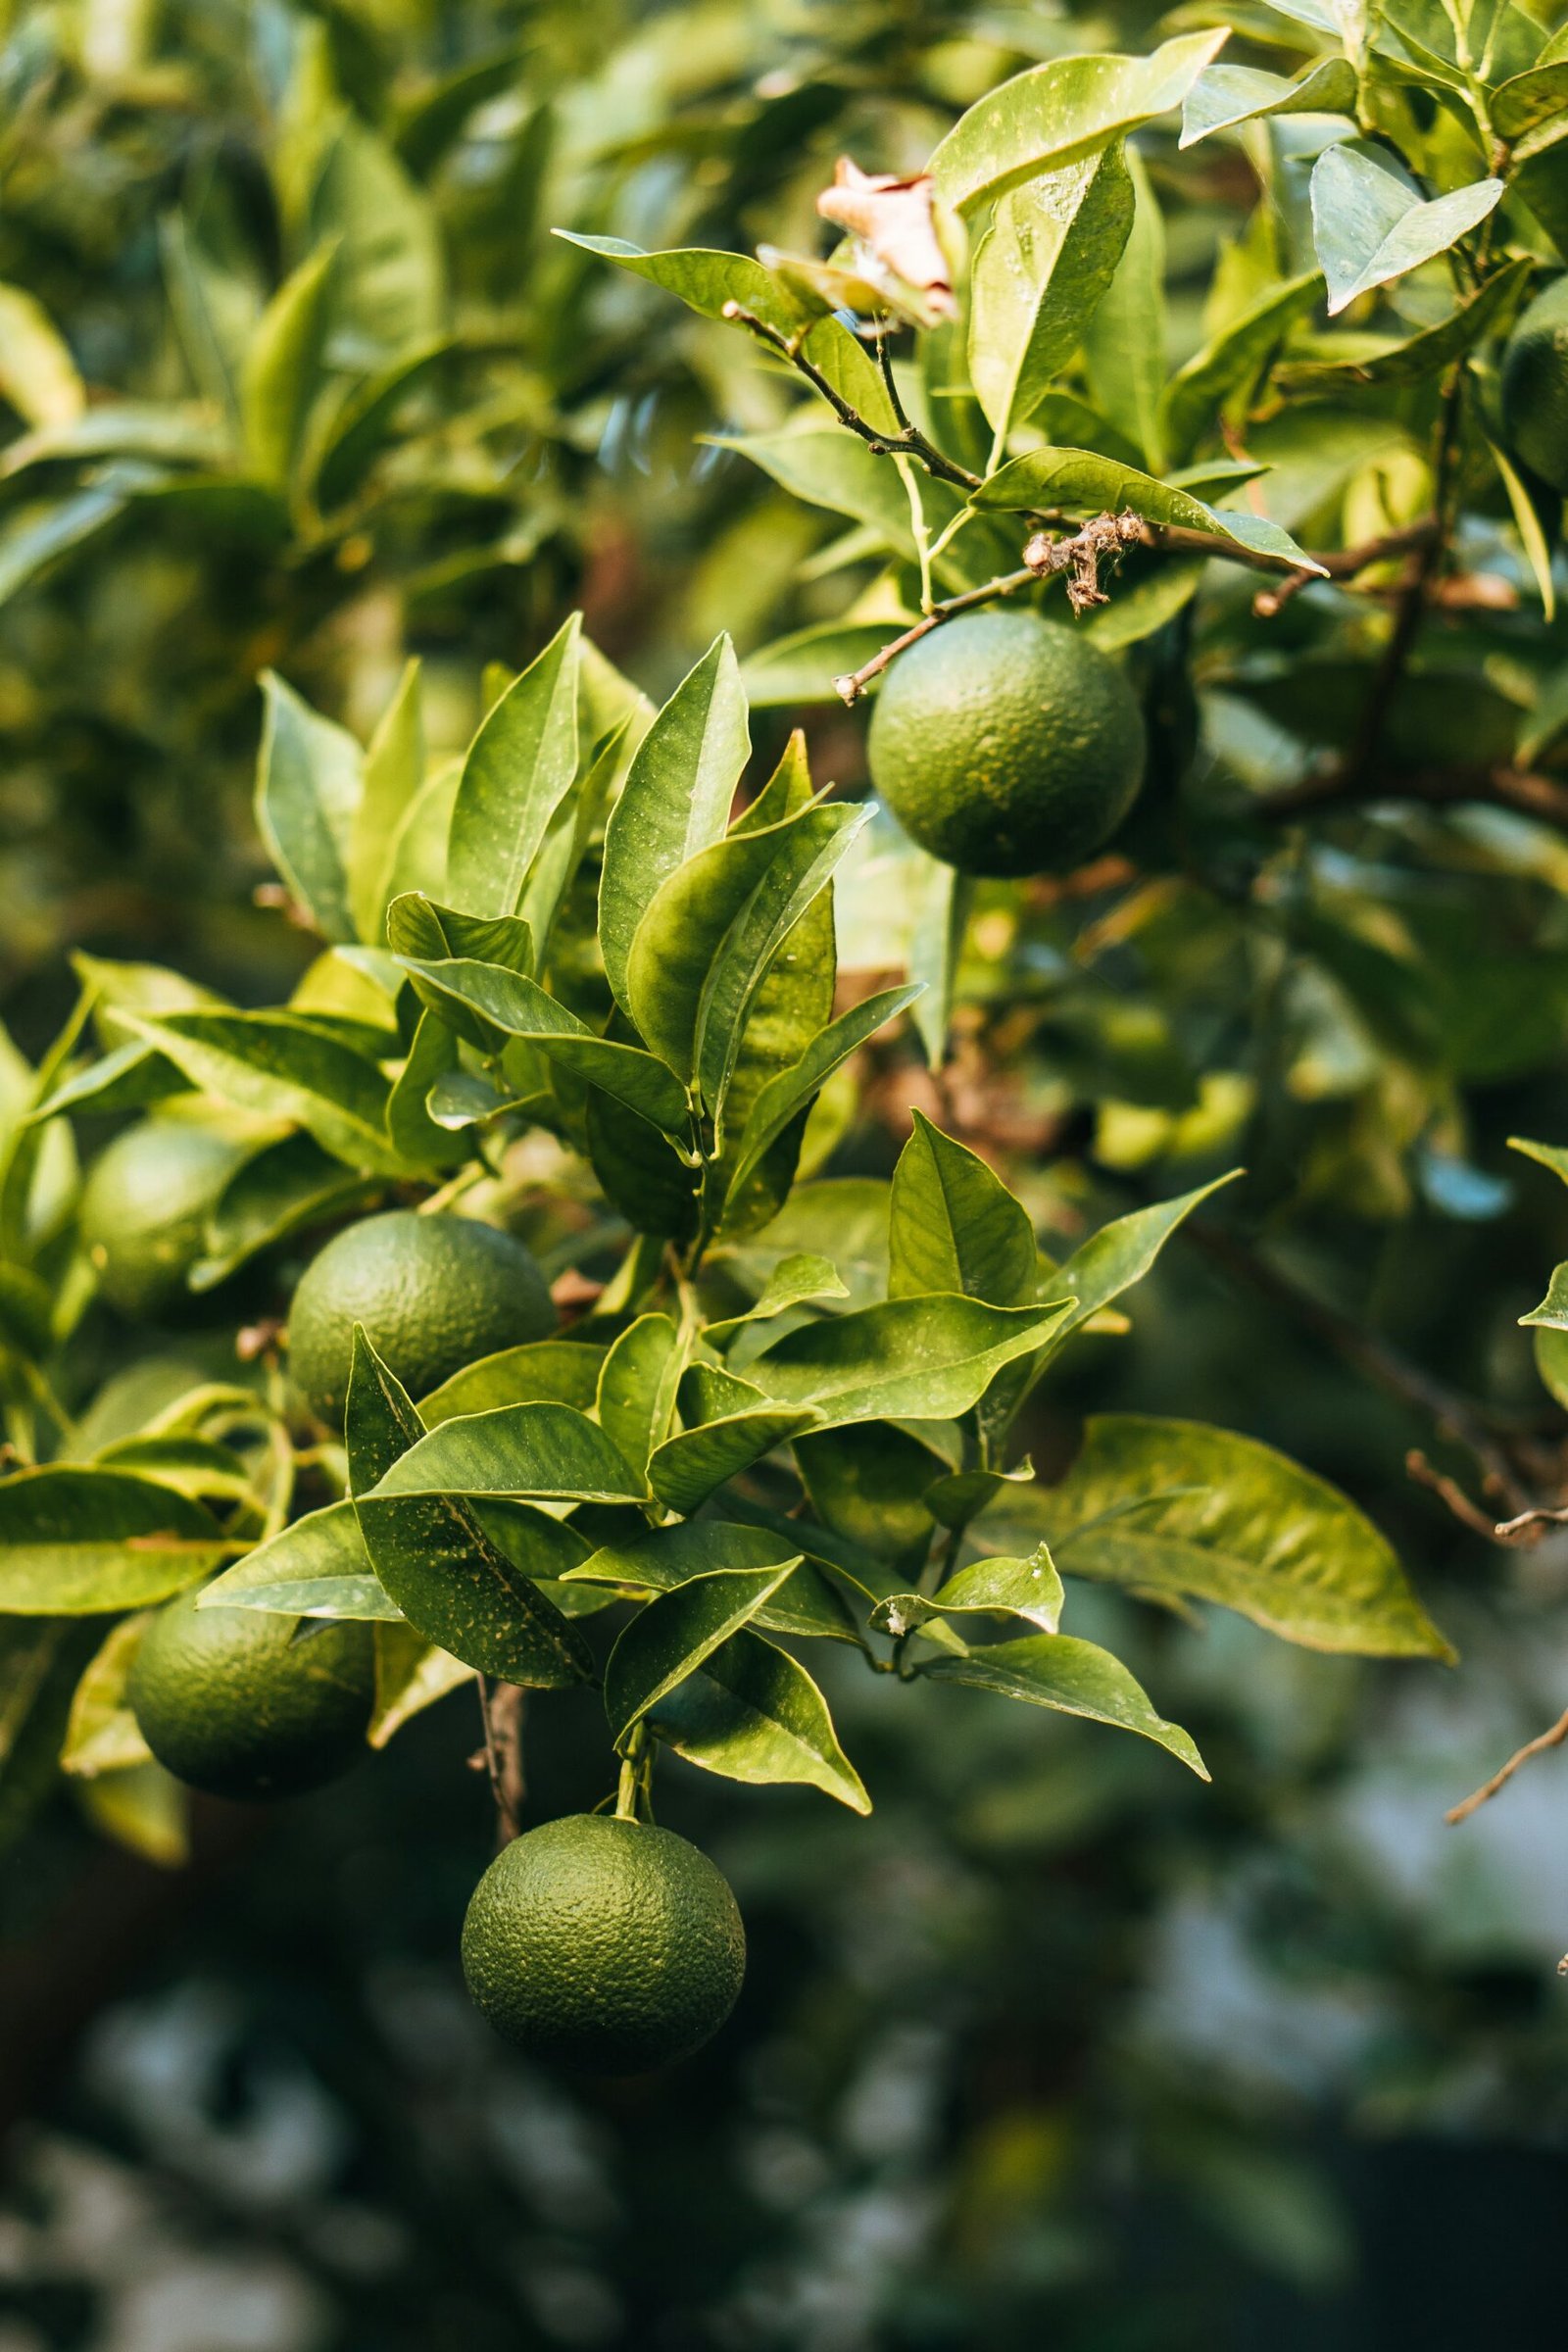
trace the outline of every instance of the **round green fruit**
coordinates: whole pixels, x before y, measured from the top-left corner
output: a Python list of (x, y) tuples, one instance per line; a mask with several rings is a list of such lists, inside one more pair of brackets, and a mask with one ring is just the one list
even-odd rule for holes
[(123, 1315), (137, 1319), (155, 1315), (182, 1297), (189, 1269), (203, 1252), (205, 1219), (227, 1179), (244, 1154), (236, 1141), (194, 1123), (171, 1118), (149, 1118), (125, 1130), (97, 1157), (83, 1189), (79, 1212), (79, 1234), (105, 1298)]
[(538, 1264), (522, 1243), (493, 1227), (458, 1216), (398, 1210), (364, 1219), (330, 1240), (308, 1267), (295, 1292), (288, 1326), (290, 1366), (295, 1383), (318, 1417), (336, 1427), (342, 1424), (356, 1322), (414, 1398), (420, 1399), (461, 1368), (496, 1350), (547, 1337), (556, 1328), (556, 1311)]
[(237, 1799), (278, 1798), (318, 1787), (343, 1772), (362, 1749), (374, 1699), (374, 1652), (371, 1627), (362, 1622), (327, 1622), (296, 1641), (299, 1620), (246, 1609), (199, 1606), (193, 1591), (162, 1606), (142, 1638), (129, 1673), (126, 1697), (154, 1756), (178, 1779), (211, 1793)]
[(741, 1987), (745, 1964), (745, 1935), (733, 1892), (716, 1867), (697, 1848), (669, 1831), (605, 1816), (560, 1818), (515, 1839), (493, 1861), (471, 1897), (463, 1933), (462, 1961), (471, 1998), (498, 2034), (531, 2052), (594, 2074), (636, 2074), (683, 2057), (705, 2043), (726, 2020)]
[(1506, 438), (1511, 449), (1536, 475), (1557, 491), (1568, 493), (1568, 276), (1556, 277), (1524, 311), (1505, 348), (1501, 375), (1501, 403)]
[(1098, 849), (1126, 814), (1143, 779), (1147, 744), (1139, 706), (1120, 668), (1076, 631), (1024, 611), (988, 611), (960, 616), (932, 631), (894, 662), (876, 700), (867, 745), (871, 777), (878, 794), (906, 830), (932, 855), (968, 874), (1004, 877), (1071, 869)]

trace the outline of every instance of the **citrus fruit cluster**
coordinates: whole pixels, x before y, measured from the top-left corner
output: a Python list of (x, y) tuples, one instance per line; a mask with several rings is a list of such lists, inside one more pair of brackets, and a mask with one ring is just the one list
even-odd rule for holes
[[(463, 1932), (462, 1964), (476, 2006), (501, 2034), (538, 2055), (601, 2074), (640, 2072), (689, 2054), (728, 2017), (745, 1972), (745, 1937), (733, 1893), (714, 1864), (681, 1837), (636, 1820), (572, 1815), (538, 1828), (509, 1843), (478, 1883)], [(302, 1793), (337, 1777), (362, 1753), (375, 1703), (375, 1647), (371, 1625), (203, 1605), (190, 1591), (162, 1605), (143, 1632), (127, 1679), (127, 1698), (150, 1751), (175, 1777), (214, 1795), (254, 1801)], [(548, 1289), (532, 1254), (509, 1234), (454, 1215), (394, 1211), (363, 1219), (327, 1242), (298, 1284), (290, 1320), (290, 1371), (317, 1417), (340, 1427), (356, 1322), (416, 1396), (483, 1354), (543, 1337), (555, 1324)], [(109, 1150), (96, 1177), (102, 1277), (120, 1301), (171, 1295), (171, 1265), (198, 1252), (211, 1165), (196, 1128), (147, 1121)], [(143, 1183), (172, 1187), (177, 1212), (172, 1227), (116, 1210), (140, 1207)]]

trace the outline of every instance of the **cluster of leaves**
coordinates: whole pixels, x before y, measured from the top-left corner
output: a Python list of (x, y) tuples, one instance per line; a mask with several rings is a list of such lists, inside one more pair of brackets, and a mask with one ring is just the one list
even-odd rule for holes
[[(476, 1206), (544, 1130), (601, 1193), (619, 1259), (569, 1335), (490, 1354), (416, 1401), (358, 1334), (342, 1453), (302, 1423), (276, 1369), (260, 1392), (208, 1384), (167, 1401), (130, 1434), (66, 1425), (52, 1401), (47, 1363), (92, 1281), (79, 1260), (55, 1311), (37, 1267), (13, 1267), (14, 1444), (42, 1457), (0, 1484), (0, 1610), (49, 1621), (72, 1674), (71, 1621), (130, 1610), (84, 1670), (66, 1741), (67, 1768), (90, 1778), (149, 1768), (121, 1698), (141, 1610), (243, 1555), (209, 1587), (215, 1604), (376, 1623), (382, 1675), (373, 1740), (471, 1673), (540, 1689), (602, 1679), (612, 1739), (645, 1788), (655, 1741), (732, 1779), (808, 1782), (860, 1810), (868, 1802), (816, 1684), (778, 1637), (853, 1643), (873, 1670), (982, 1689), (1145, 1734), (1202, 1773), (1199, 1752), (1111, 1653), (1060, 1629), (1063, 1566), (1174, 1605), (1200, 1595), (1312, 1646), (1385, 1654), (1445, 1654), (1386, 1542), (1343, 1496), (1260, 1445), (1200, 1424), (1114, 1416), (1098, 1423), (1067, 1481), (1042, 1488), (1008, 1442), (1021, 1405), (1062, 1348), (1139, 1279), (1209, 1185), (1106, 1224), (1059, 1268), (1041, 1255), (1027, 1213), (982, 1158), (919, 1118), (891, 1180), (794, 1181), (813, 1112), (837, 1070), (918, 994), (909, 982), (835, 1009), (834, 876), (870, 810), (812, 792), (801, 739), (732, 820), (751, 741), (734, 650), (721, 638), (655, 714), (571, 621), (493, 704), (464, 760), (426, 770), (414, 667), (368, 751), (274, 682), (259, 769), (258, 812), (296, 908), (329, 943), (286, 1007), (250, 1012), (214, 1002), (166, 969), (101, 964), (84, 969), (81, 1006), (16, 1126), (16, 1188), (70, 1113), (142, 1110), (217, 1121), (236, 1147), (217, 1172), (196, 1283), (211, 1288), (298, 1231), (385, 1195)], [(637, 1603), (600, 1666), (579, 1620)], [(347, 1493), (293, 1517), (304, 1469)], [(89, 1006), (110, 1050), (68, 1069)]]

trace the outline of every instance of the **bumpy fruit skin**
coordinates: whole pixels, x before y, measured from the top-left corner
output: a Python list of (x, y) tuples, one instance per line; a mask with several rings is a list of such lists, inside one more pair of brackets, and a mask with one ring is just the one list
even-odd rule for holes
[(244, 1154), (234, 1141), (193, 1123), (157, 1118), (141, 1121), (116, 1138), (94, 1163), (83, 1190), (78, 1220), (82, 1242), (107, 1301), (128, 1317), (139, 1319), (158, 1314), (184, 1295), (186, 1272), (202, 1253), (205, 1220), (224, 1182)]
[(476, 1221), (447, 1214), (391, 1211), (360, 1221), (331, 1239), (312, 1262), (297, 1287), (289, 1318), (289, 1361), (294, 1381), (318, 1416), (341, 1427), (351, 1362), (354, 1324), (360, 1322), (376, 1350), (416, 1401), (461, 1368), (504, 1348), (539, 1340), (555, 1330), (557, 1317), (544, 1278), (532, 1254), (515, 1238)]
[(745, 1935), (733, 1892), (716, 1867), (696, 1847), (668, 1831), (601, 1815), (560, 1818), (512, 1841), (492, 1863), (471, 1897), (463, 1933), (462, 1961), (470, 1995), (497, 2033), (531, 2052), (594, 2074), (640, 2073), (689, 2054), (710, 2037), (726, 2020), (741, 1987), (745, 1965)]
[(1127, 813), (1143, 778), (1147, 747), (1141, 711), (1122, 671), (1079, 633), (1024, 611), (964, 614), (926, 635), (892, 664), (876, 701), (868, 740), (869, 766), (876, 791), (906, 831), (931, 854), (968, 874), (1004, 877), (1070, 869), (1098, 849)]
[(373, 1631), (365, 1623), (329, 1622), (295, 1643), (297, 1620), (249, 1610), (198, 1607), (194, 1591), (163, 1605), (146, 1631), (132, 1664), (126, 1690), (131, 1709), (154, 1756), (181, 1781), (215, 1794), (239, 1799), (276, 1799), (320, 1786), (345, 1771), (362, 1750), (374, 1697)]
[(1568, 276), (1558, 276), (1524, 311), (1505, 349), (1501, 374), (1501, 403), (1506, 438), (1511, 449), (1536, 475), (1557, 490), (1568, 494)]

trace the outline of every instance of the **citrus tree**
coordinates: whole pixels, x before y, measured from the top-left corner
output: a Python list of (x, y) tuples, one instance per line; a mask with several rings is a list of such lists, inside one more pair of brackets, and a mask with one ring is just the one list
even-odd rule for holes
[[(1251, 1245), (1267, 1217), (1469, 1182), (1465, 1084), (1531, 1063), (1563, 796), (1549, 763), (1568, 710), (1552, 636), (1568, 395), (1557, 270), (1567, 116), (1561, 44), (1519, 9), (1329, 22), (1296, 9), (1248, 31), (1289, 74), (1219, 61), (1223, 31), (1185, 32), (1148, 56), (1053, 57), (979, 96), (918, 172), (840, 169), (816, 207), (844, 235), (830, 256), (574, 240), (681, 298), (806, 397), (724, 443), (845, 527), (802, 570), (844, 606), (738, 658), (721, 635), (657, 710), (569, 617), (525, 670), (487, 676), (481, 724), (462, 757), (430, 759), (414, 665), (367, 743), (270, 681), (256, 804), (284, 912), (321, 948), (284, 1006), (242, 1009), (167, 968), (82, 958), (79, 1004), (39, 1069), (12, 1068), (3, 1302), (13, 1472), (0, 1487), (0, 1601), (11, 1622), (11, 1801), (20, 1811), (62, 1760), (107, 1826), (168, 1850), (181, 1783), (257, 1795), (311, 1784), (460, 1685), (476, 1684), (504, 1847), (469, 1910), (464, 1961), (485, 2014), (524, 2043), (612, 2070), (681, 2053), (720, 2023), (740, 1982), (740, 1933), (723, 1880), (653, 1820), (660, 1758), (869, 1805), (808, 1657), (824, 1642), (933, 1712), (955, 1684), (1144, 1736), (1202, 1775), (1200, 1752), (1110, 1650), (1072, 1632), (1066, 1579), (1117, 1586), (1169, 1611), (1214, 1601), (1310, 1648), (1420, 1659), (1449, 1655), (1383, 1534), (1308, 1466), (1201, 1419), (1101, 1416), (1064, 1474), (1035, 1478), (1030, 1418), (1070, 1344), (1125, 1327), (1121, 1301), (1182, 1226), (1290, 1310), (1300, 1295)], [(1057, 1255), (957, 1116), (976, 1050), (1016, 1088), (1051, 1067), (1059, 1116), (1092, 1115), (1097, 1156), (1145, 1196)], [(590, 1684), (604, 1692), (605, 1809), (519, 1836), (521, 1694)], [(1459, 1436), (1483, 1481), (1533, 1526), (1555, 1506), (1547, 1455), (1332, 1315), (1333, 1336)], [(1189, 358), (1167, 366), (1165, 197), (1211, 153), (1215, 205), (1242, 190)], [(238, 1371), (199, 1382), (155, 1356), (92, 1388), (107, 1315), (176, 1316), (196, 1298), (239, 1327)], [(752, 763), (751, 717), (871, 695), (871, 805), (817, 790), (799, 733)], [(923, 1101), (889, 1177), (854, 1172), (857, 1102)], [(1320, 853), (1315, 831), (1368, 806), (1417, 829)], [(1181, 1190), (1142, 1180), (1198, 1160)]]

